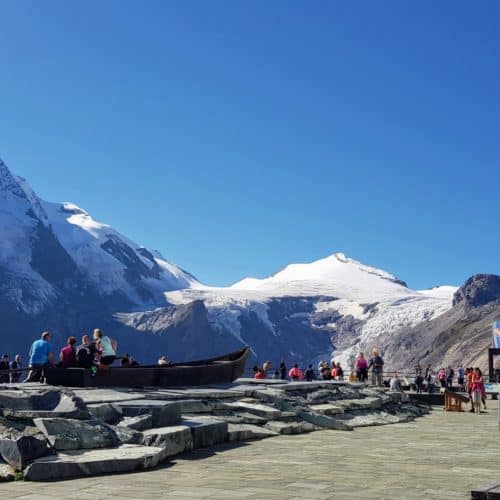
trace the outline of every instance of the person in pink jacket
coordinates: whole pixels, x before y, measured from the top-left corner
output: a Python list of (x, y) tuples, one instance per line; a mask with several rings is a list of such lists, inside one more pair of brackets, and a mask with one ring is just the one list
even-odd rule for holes
[(303, 374), (299, 367), (298, 368), (298, 364), (295, 364), (290, 370), (288, 376), (289, 374), (289, 378), (293, 381), (297, 381), (302, 380), (303, 376)]

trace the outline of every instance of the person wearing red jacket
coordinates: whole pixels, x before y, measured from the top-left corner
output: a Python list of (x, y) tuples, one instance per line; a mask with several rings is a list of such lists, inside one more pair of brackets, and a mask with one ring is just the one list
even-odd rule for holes
[(290, 370), (288, 376), (289, 374), (289, 378), (293, 381), (297, 381), (302, 380), (303, 376), (303, 374), (299, 367), (298, 368), (298, 364), (295, 364)]

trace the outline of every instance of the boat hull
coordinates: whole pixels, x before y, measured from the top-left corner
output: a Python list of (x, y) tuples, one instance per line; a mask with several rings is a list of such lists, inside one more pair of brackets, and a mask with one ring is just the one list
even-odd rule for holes
[(249, 347), (217, 358), (162, 366), (157, 365), (130, 367), (112, 367), (107, 370), (99, 370), (94, 375), (90, 370), (82, 368), (48, 368), (45, 372), (46, 382), (51, 385), (71, 387), (134, 387), (155, 386), (162, 387), (195, 386), (233, 382), (244, 373), (246, 362), (250, 353)]

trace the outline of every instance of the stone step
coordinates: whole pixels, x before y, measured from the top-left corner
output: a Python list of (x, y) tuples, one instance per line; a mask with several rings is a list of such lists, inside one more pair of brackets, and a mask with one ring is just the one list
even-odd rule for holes
[(332, 416), (344, 413), (344, 409), (341, 406), (327, 403), (323, 403), (325, 404), (317, 404), (309, 405), (309, 407), (312, 411)]
[(139, 415), (135, 417), (124, 417), (118, 424), (119, 427), (126, 427), (133, 430), (142, 431), (153, 428), (153, 418), (151, 414), (147, 414), (145, 415)]
[(152, 415), (152, 427), (162, 427), (179, 424), (181, 420), (181, 406), (178, 402), (174, 401), (150, 400), (134, 400), (116, 403), (114, 404), (125, 417), (136, 417), (142, 415)]
[(228, 428), (228, 441), (246, 441), (250, 440), (261, 439), (278, 435), (278, 433), (267, 428), (249, 424), (233, 424), (229, 423)]
[(374, 411), (362, 414), (354, 415), (345, 414), (343, 417), (340, 417), (345, 425), (349, 428), (352, 429), (360, 427), (375, 426), (386, 425), (407, 422), (414, 417), (405, 412), (395, 414), (391, 414), (383, 411)]
[(87, 407), (89, 412), (92, 416), (101, 420), (109, 424), (115, 424), (122, 418), (122, 414), (119, 407), (115, 406), (110, 403), (96, 403), (94, 404), (89, 404)]
[(227, 411), (217, 411), (212, 414), (217, 418), (234, 424), (264, 425), (268, 420), (268, 419), (249, 413), (241, 412), (234, 412), (234, 413)]
[(124, 445), (115, 448), (61, 452), (56, 455), (38, 459), (25, 469), (24, 478), (31, 481), (43, 481), (58, 480), (81, 476), (92, 476), (113, 473), (121, 473), (152, 468), (164, 461), (167, 456), (166, 448), (132, 445)]
[(114, 431), (107, 425), (98, 420), (91, 420), (85, 421), (73, 419), (53, 418), (35, 418), (34, 422), (36, 426), (45, 436), (52, 447), (57, 450), (70, 450), (113, 447), (119, 444), (117, 437)]
[(340, 407), (346, 412), (358, 410), (375, 410), (381, 408), (382, 404), (382, 399), (379, 397), (368, 397), (361, 399), (345, 399), (336, 401), (335, 404)]
[(194, 449), (209, 447), (226, 441), (228, 430), (228, 422), (211, 417), (199, 416), (193, 417), (191, 416), (182, 418), (182, 425), (189, 427), (192, 433), (193, 445)]
[(285, 422), (290, 422), (295, 421), (297, 420), (297, 416), (294, 412), (284, 411), (280, 414), (279, 420)]
[(78, 397), (70, 391), (61, 391), (53, 389), (41, 389), (30, 391), (23, 390), (17, 391), (0, 391), (0, 411), (2, 415), (13, 419), (28, 420), (39, 417), (61, 417), (81, 419), (89, 418), (89, 413), (85, 404), (82, 399)]
[(299, 434), (311, 432), (317, 429), (313, 424), (307, 422), (292, 422), (274, 421), (270, 421), (265, 426), (267, 429), (279, 434)]
[(274, 420), (279, 418), (281, 414), (281, 411), (269, 406), (259, 403), (252, 403), (240, 401), (236, 401), (238, 402), (226, 403), (224, 408), (231, 410), (238, 411), (242, 411), (253, 414), (268, 420)]
[(173, 456), (193, 449), (193, 435), (190, 427), (182, 425), (178, 426), (174, 426), (144, 430), (143, 435), (142, 444), (148, 446), (160, 447), (167, 450), (167, 456)]
[(0, 454), (1, 458), (16, 470), (21, 470), (33, 459), (45, 456), (51, 452), (44, 435), (35, 428), (28, 428), (21, 432), (13, 429), (2, 433), (0, 436)]

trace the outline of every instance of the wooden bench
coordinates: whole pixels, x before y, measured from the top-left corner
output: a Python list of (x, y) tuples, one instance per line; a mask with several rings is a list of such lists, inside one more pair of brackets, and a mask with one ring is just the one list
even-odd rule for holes
[(446, 390), (444, 394), (444, 411), (455, 411), (459, 412), (463, 411), (462, 407), (462, 403), (468, 403), (469, 401), (468, 396), (450, 391)]

